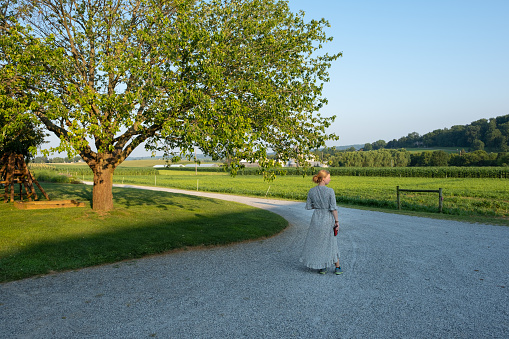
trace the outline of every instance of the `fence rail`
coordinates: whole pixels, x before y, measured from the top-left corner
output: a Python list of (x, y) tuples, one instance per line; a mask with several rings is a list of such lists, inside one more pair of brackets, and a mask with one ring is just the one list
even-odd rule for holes
[(439, 213), (442, 213), (443, 209), (443, 200), (442, 187), (437, 190), (420, 190), (404, 189), (400, 189), (398, 185), (397, 188), (397, 202), (398, 210), (401, 210), (400, 192), (415, 192), (434, 193), (438, 193), (439, 195)]

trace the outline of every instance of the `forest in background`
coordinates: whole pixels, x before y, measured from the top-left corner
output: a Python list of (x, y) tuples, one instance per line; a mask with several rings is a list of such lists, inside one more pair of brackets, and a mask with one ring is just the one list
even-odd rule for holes
[(445, 166), (468, 167), (488, 167), (501, 166), (505, 167), (509, 166), (509, 152), (489, 153), (483, 150), (479, 150), (471, 152), (460, 151), (457, 153), (449, 153), (443, 150), (411, 152), (403, 148), (398, 150), (386, 149), (382, 149), (367, 151), (337, 151), (333, 149), (327, 149), (315, 152), (315, 157), (323, 163), (331, 167), (441, 167)]
[(381, 140), (371, 143), (366, 143), (363, 148), (358, 150), (354, 147), (340, 150), (335, 147), (318, 150), (314, 153), (316, 159), (331, 167), (432, 167), (449, 166), (466, 167), (509, 166), (509, 115), (488, 119), (481, 119), (466, 125), (457, 125), (450, 128), (439, 129), (421, 136), (415, 132), (411, 133), (407, 136), (387, 142)]
[(509, 151), (509, 115), (505, 115), (494, 118), (478, 120), (466, 125), (455, 125), (450, 128), (438, 129), (420, 136), (417, 132), (409, 133), (407, 136), (387, 142), (380, 140), (370, 143), (365, 144), (363, 149), (367, 151), (385, 148), (390, 149), (423, 147), (429, 148), (454, 147), (471, 151), (484, 150), (491, 152), (505, 152)]

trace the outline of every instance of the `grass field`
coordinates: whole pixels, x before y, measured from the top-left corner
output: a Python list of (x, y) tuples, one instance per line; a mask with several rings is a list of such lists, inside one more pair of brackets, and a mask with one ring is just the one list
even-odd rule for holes
[[(509, 181), (505, 179), (453, 178), (415, 178), (334, 176), (329, 186), (335, 190), (338, 203), (389, 209), (393, 210), (397, 208), (396, 199), (396, 185), (403, 189), (417, 189), (436, 190), (442, 187), (444, 196), (444, 214), (457, 215), (471, 215), (484, 216), (509, 220)], [(264, 181), (262, 177), (253, 175), (232, 177), (228, 173), (198, 172), (198, 175), (191, 171), (160, 170), (157, 175), (114, 175), (114, 183), (125, 184), (132, 184), (179, 188), (189, 190), (209, 191), (234, 194), (298, 200), (305, 200), (307, 192), (313, 185), (310, 176), (279, 176), (272, 182)], [(426, 212), (434, 212), (438, 210), (438, 194), (430, 193), (401, 193), (402, 209)], [(92, 180), (92, 176), (84, 176), (84, 180)]]
[(441, 147), (439, 148), (406, 148), (406, 150), (412, 153), (418, 153), (422, 152), (431, 151), (441, 150), (445, 152), (450, 154), (454, 153), (458, 153), (462, 150), (461, 148), (453, 147)]
[[(505, 178), (446, 178), (343, 176), (334, 176), (330, 186), (335, 189), (338, 203), (393, 210), (397, 208), (396, 199), (396, 186), (405, 189), (421, 189), (436, 190), (442, 187), (444, 195), (444, 214), (483, 216), (509, 221), (509, 180)], [(120, 166), (115, 172), (114, 183), (136, 184), (218, 192), (299, 200), (304, 200), (308, 189), (313, 186), (309, 176), (304, 177), (296, 175), (280, 176), (273, 182), (264, 181), (260, 175), (238, 176), (234, 178), (224, 172), (215, 172), (199, 171), (197, 176), (194, 171), (166, 170), (158, 170), (149, 165), (151, 160), (134, 160), (125, 167)], [(438, 195), (430, 193), (406, 193), (401, 196), (402, 208), (406, 210), (426, 212), (434, 212), (438, 210)], [(91, 171), (85, 168), (75, 171), (77, 179), (92, 181)], [(63, 166), (71, 176), (75, 174), (67, 166)], [(480, 168), (484, 172), (487, 168)]]

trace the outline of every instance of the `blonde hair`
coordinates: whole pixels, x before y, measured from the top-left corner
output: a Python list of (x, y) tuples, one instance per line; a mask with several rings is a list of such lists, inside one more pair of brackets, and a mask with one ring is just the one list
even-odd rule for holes
[(330, 172), (326, 170), (321, 170), (315, 175), (314, 175), (312, 179), (314, 183), (318, 184), (321, 182), (330, 175)]

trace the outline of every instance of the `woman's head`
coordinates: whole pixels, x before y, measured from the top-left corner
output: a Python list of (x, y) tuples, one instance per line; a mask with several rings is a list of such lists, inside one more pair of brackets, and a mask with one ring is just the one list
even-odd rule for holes
[(312, 180), (317, 184), (319, 184), (324, 181), (327, 177), (330, 177), (330, 172), (326, 170), (320, 170), (317, 174), (313, 176)]

